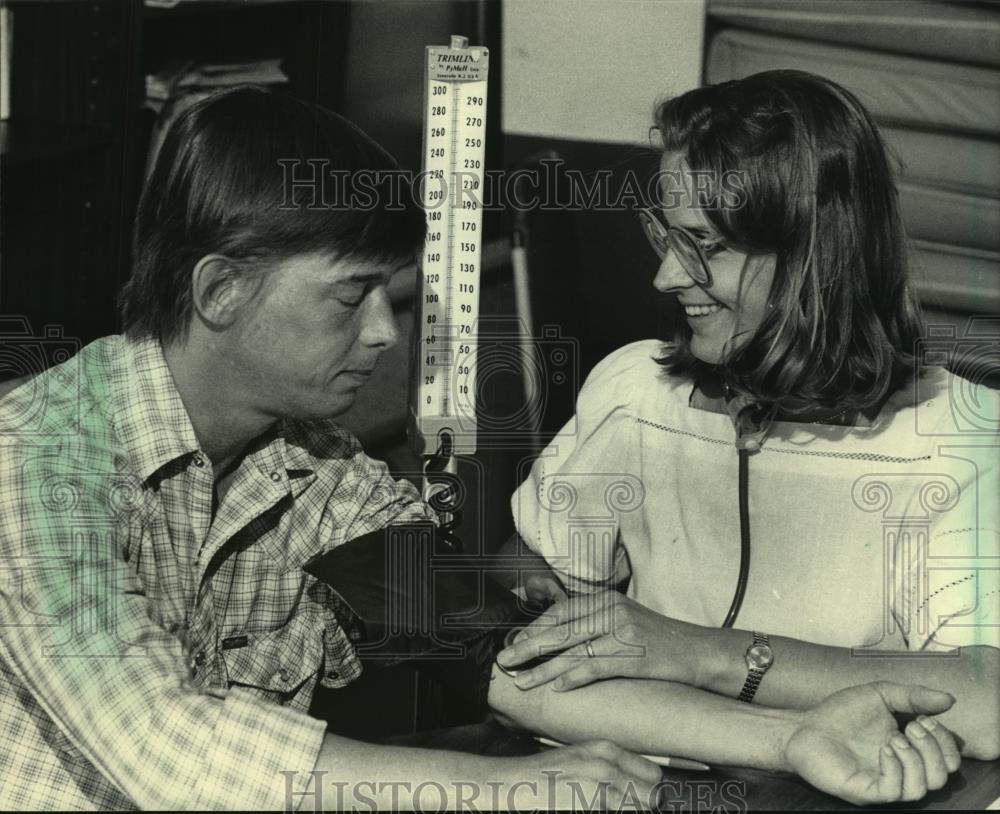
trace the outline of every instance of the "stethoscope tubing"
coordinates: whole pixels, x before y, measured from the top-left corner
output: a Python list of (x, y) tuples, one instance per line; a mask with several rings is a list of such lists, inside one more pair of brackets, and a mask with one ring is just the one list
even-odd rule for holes
[(748, 582), (751, 554), (751, 547), (749, 515), (748, 479), (749, 449), (738, 448), (738, 487), (740, 534), (740, 564), (737, 584), (731, 604), (722, 626), (724, 628), (731, 628), (734, 624), (742, 606)]

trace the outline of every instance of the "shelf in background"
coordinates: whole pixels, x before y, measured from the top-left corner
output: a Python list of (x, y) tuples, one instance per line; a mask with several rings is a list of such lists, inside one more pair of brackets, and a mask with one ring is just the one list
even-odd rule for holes
[(152, 18), (182, 14), (186, 15), (207, 13), (245, 8), (257, 8), (278, 5), (290, 5), (296, 3), (310, 2), (310, 0), (182, 0), (173, 6), (142, 4), (145, 16)]
[(112, 135), (109, 129), (91, 126), (49, 122), (8, 120), (0, 122), (0, 153), (6, 166), (18, 165), (46, 159), (60, 159), (108, 147), (112, 142)]

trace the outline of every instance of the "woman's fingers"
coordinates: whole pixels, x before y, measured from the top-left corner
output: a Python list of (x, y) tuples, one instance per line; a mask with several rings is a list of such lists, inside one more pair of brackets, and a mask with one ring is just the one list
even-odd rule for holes
[(531, 669), (519, 671), (514, 682), (520, 689), (528, 689), (551, 682), (553, 690), (566, 691), (587, 685), (596, 681), (613, 677), (649, 677), (643, 652), (621, 647), (613, 637), (606, 636), (576, 644), (553, 658)]
[(903, 775), (900, 799), (904, 801), (913, 801), (921, 799), (926, 793), (927, 787), (923, 761), (920, 754), (902, 733), (897, 733), (890, 739), (890, 744), (903, 769)]
[[(631, 675), (622, 671), (622, 659), (596, 655), (591, 657), (584, 642), (569, 649), (552, 659), (532, 669), (519, 672), (515, 679), (515, 684), (522, 689), (529, 689), (552, 681), (554, 690), (563, 691), (586, 685), (598, 680), (614, 676)], [(597, 642), (591, 642), (591, 648), (597, 653)]]
[(558, 600), (531, 624), (519, 635), (518, 640), (531, 636), (537, 635), (537, 631), (558, 626), (591, 616), (599, 611), (603, 612), (609, 607), (615, 604), (620, 595), (613, 591), (602, 591), (591, 594), (580, 594)]
[(557, 601), (523, 631), (518, 638), (527, 637), (531, 635), (536, 635), (537, 631), (558, 626), (580, 617), (588, 615), (596, 603), (590, 596), (575, 596), (565, 598)]
[(659, 781), (662, 776), (661, 768), (647, 759), (625, 749), (610, 741), (600, 740), (583, 744), (587, 751), (616, 765), (622, 771), (622, 776), (618, 778), (618, 782), (638, 781), (644, 783), (653, 784)]
[(586, 630), (574, 630), (565, 624), (545, 630), (516, 642), (498, 653), (497, 660), (500, 665), (506, 668), (517, 669), (519, 665), (548, 654), (566, 651), (573, 646), (590, 640)]
[(579, 665), (581, 660), (588, 659), (586, 652), (580, 645), (571, 648), (551, 659), (529, 670), (520, 670), (515, 677), (515, 683), (520, 689), (525, 690), (556, 680)]
[(880, 748), (879, 757), (879, 778), (877, 782), (877, 790), (878, 800), (865, 800), (862, 802), (895, 802), (901, 799), (903, 779), (903, 767), (893, 748), (886, 743)]
[(948, 772), (942, 750), (936, 738), (921, 724), (914, 720), (905, 727), (905, 736), (912, 746), (922, 758), (927, 790), (935, 790), (944, 786), (948, 778)]
[(515, 668), (526, 661), (545, 655), (566, 650), (574, 645), (598, 638), (613, 629), (614, 602), (601, 593), (590, 597), (576, 597), (567, 602), (558, 602), (539, 617), (516, 636), (513, 644), (500, 652), (496, 658), (504, 668)]
[(950, 773), (955, 771), (961, 766), (961, 757), (959, 748), (952, 732), (933, 718), (921, 715), (917, 720), (936, 740), (942, 752), (946, 769)]
[(606, 678), (617, 677), (650, 678), (651, 674), (643, 650), (632, 647), (624, 647), (612, 636), (591, 640), (589, 652), (585, 643), (574, 648), (566, 654), (572, 653), (574, 657), (569, 669), (564, 671), (553, 683), (553, 690), (566, 691), (581, 687)]

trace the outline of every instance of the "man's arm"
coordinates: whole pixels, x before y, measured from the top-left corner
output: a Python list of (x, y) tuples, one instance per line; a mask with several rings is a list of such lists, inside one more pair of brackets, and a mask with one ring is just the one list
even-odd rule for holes
[[(286, 784), (279, 771), (311, 769), (326, 726), (299, 712), (265, 703), (241, 691), (201, 690), (189, 680), (185, 649), (179, 637), (150, 619), (151, 605), (135, 572), (120, 553), (128, 549), (129, 501), (138, 512), (138, 486), (111, 473), (86, 471), (73, 456), (52, 452), (6, 450), (0, 470), (4, 487), (0, 501), (0, 657), (19, 683), (16, 694), (26, 719), (41, 710), (96, 770), (141, 808), (282, 808)], [(26, 726), (16, 746), (28, 751), (53, 748), (38, 738), (35, 728)], [(73, 501), (61, 500), (68, 491)]]
[(364, 743), (333, 735), (326, 736), (315, 767), (315, 784), (289, 802), (309, 810), (537, 810), (577, 810), (588, 800), (601, 799), (600, 809), (621, 810), (622, 806), (640, 804), (645, 808), (654, 808), (656, 787), (661, 775), (658, 767), (608, 741), (594, 741), (569, 748), (521, 757), (498, 758), (465, 753)]

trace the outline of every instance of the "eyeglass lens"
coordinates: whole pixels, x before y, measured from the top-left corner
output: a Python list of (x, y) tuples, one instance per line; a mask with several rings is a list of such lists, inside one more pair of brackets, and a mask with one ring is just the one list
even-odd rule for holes
[(644, 211), (639, 214), (644, 231), (653, 249), (662, 260), (665, 256), (668, 248), (674, 252), (689, 275), (700, 284), (708, 284), (710, 276), (706, 268), (700, 252), (690, 237), (680, 230), (665, 227), (650, 214)]

